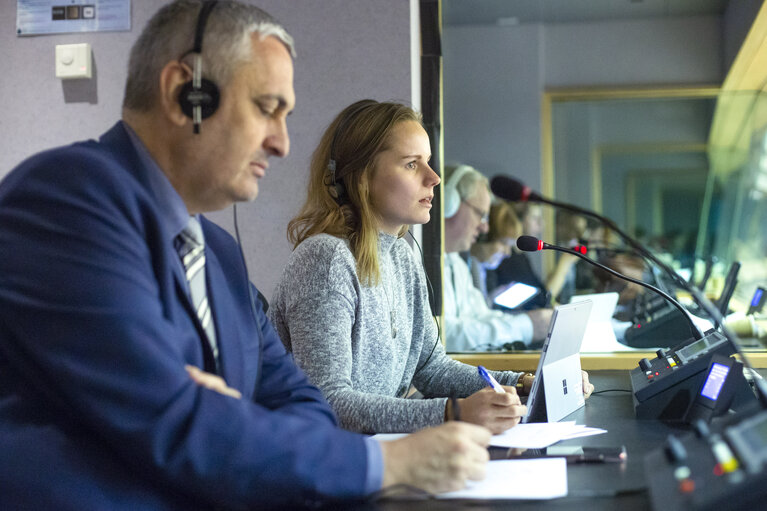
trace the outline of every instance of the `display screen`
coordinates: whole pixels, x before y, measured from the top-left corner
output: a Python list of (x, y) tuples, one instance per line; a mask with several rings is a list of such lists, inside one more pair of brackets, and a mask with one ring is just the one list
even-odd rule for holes
[(761, 288), (757, 288), (752, 299), (751, 304), (752, 307), (756, 307), (759, 306), (764, 290)]
[(729, 366), (717, 363), (713, 363), (710, 370), (704, 385), (701, 391), (701, 395), (714, 401), (718, 398), (720, 392), (729, 372)]
[(535, 287), (522, 283), (514, 283), (494, 298), (494, 303), (507, 308), (513, 309), (521, 305), (537, 294), (539, 290)]
[(688, 346), (679, 352), (688, 358), (706, 349), (707, 347), (705, 340), (701, 340)]

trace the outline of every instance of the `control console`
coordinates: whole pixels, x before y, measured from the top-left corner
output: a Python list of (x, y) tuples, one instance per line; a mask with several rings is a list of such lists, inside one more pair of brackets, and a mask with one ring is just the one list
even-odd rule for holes
[(753, 404), (748, 410), (723, 418), (716, 425), (709, 426), (703, 421), (697, 421), (694, 425), (694, 432), (681, 437), (669, 436), (663, 446), (649, 453), (645, 459), (645, 471), (653, 509), (657, 511), (693, 510), (698, 511), (719, 511), (725, 509), (763, 509), (767, 498), (767, 411)]
[(630, 371), (635, 413), (638, 419), (657, 419), (673, 421), (682, 421), (704, 379), (712, 357), (716, 354), (726, 357), (736, 352), (736, 348), (728, 339), (718, 332), (710, 330), (702, 339), (688, 341), (674, 348), (668, 349), (658, 349), (656, 358), (650, 359), (645, 358), (639, 361), (639, 366)]

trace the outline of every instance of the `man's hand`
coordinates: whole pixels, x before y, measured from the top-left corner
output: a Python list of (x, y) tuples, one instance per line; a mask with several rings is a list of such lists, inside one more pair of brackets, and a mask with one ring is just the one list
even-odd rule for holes
[(526, 406), (522, 405), (515, 388), (510, 386), (504, 386), (505, 394), (498, 393), (489, 387), (479, 391), (464, 399), (459, 399), (460, 415), (460, 420), (486, 427), (494, 434), (499, 434), (516, 425), (527, 412)]
[(588, 399), (594, 390), (594, 385), (590, 383), (587, 371), (582, 371), (582, 381), (584, 398)]
[(463, 488), (468, 480), (480, 480), (484, 478), (489, 455), (487, 449), (491, 435), (489, 429), (461, 422), (450, 422), (441, 426), (420, 431), (398, 440), (381, 442), (384, 464), (383, 488), (400, 483), (414, 486), (431, 493), (438, 493), (457, 490)]
[(228, 387), (225, 381), (221, 377), (201, 370), (194, 366), (186, 365), (185, 368), (193, 381), (204, 387), (217, 392), (221, 394), (239, 399), (242, 397), (240, 392), (238, 390)]
[(532, 321), (533, 327), (533, 334), (532, 341), (541, 340), (546, 337), (553, 312), (553, 309), (534, 309), (536, 310), (527, 311), (526, 313)]

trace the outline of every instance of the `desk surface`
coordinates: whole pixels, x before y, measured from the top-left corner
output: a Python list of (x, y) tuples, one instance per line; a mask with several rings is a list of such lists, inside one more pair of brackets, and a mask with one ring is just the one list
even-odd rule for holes
[(609, 392), (593, 395), (587, 402), (585, 407), (568, 416), (565, 420), (575, 420), (580, 424), (607, 429), (609, 433), (562, 442), (557, 445), (574, 445), (611, 447), (625, 445), (628, 457), (626, 463), (584, 464), (568, 465), (568, 497), (547, 501), (451, 501), (429, 500), (378, 502), (364, 508), (374, 510), (414, 510), (473, 509), (512, 509), (516, 510), (555, 509), (622, 510), (620, 511), (650, 510), (649, 495), (647, 491), (644, 472), (644, 457), (646, 453), (662, 444), (668, 434), (683, 431), (657, 421), (639, 421), (634, 418), (630, 380), (628, 371), (590, 371), (590, 377), (597, 391), (612, 389), (624, 389), (630, 392)]

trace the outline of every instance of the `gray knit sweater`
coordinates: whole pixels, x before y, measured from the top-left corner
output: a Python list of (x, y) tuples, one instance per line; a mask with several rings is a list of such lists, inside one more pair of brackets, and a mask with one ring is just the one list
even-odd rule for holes
[[(465, 397), (486, 386), (474, 367), (456, 362), (444, 353), (429, 307), (424, 273), (405, 240), (383, 233), (379, 237), (379, 261), (382, 282), (376, 286), (363, 286), (357, 277), (355, 260), (346, 240), (323, 234), (310, 237), (300, 244), (291, 256), (273, 295), (269, 315), (285, 345), (313, 383), (323, 391), (345, 429), (368, 433), (407, 432), (443, 423), (447, 396)], [(520, 373), (493, 372), (501, 384), (515, 385)], [(404, 399), (412, 383), (427, 399)]]

